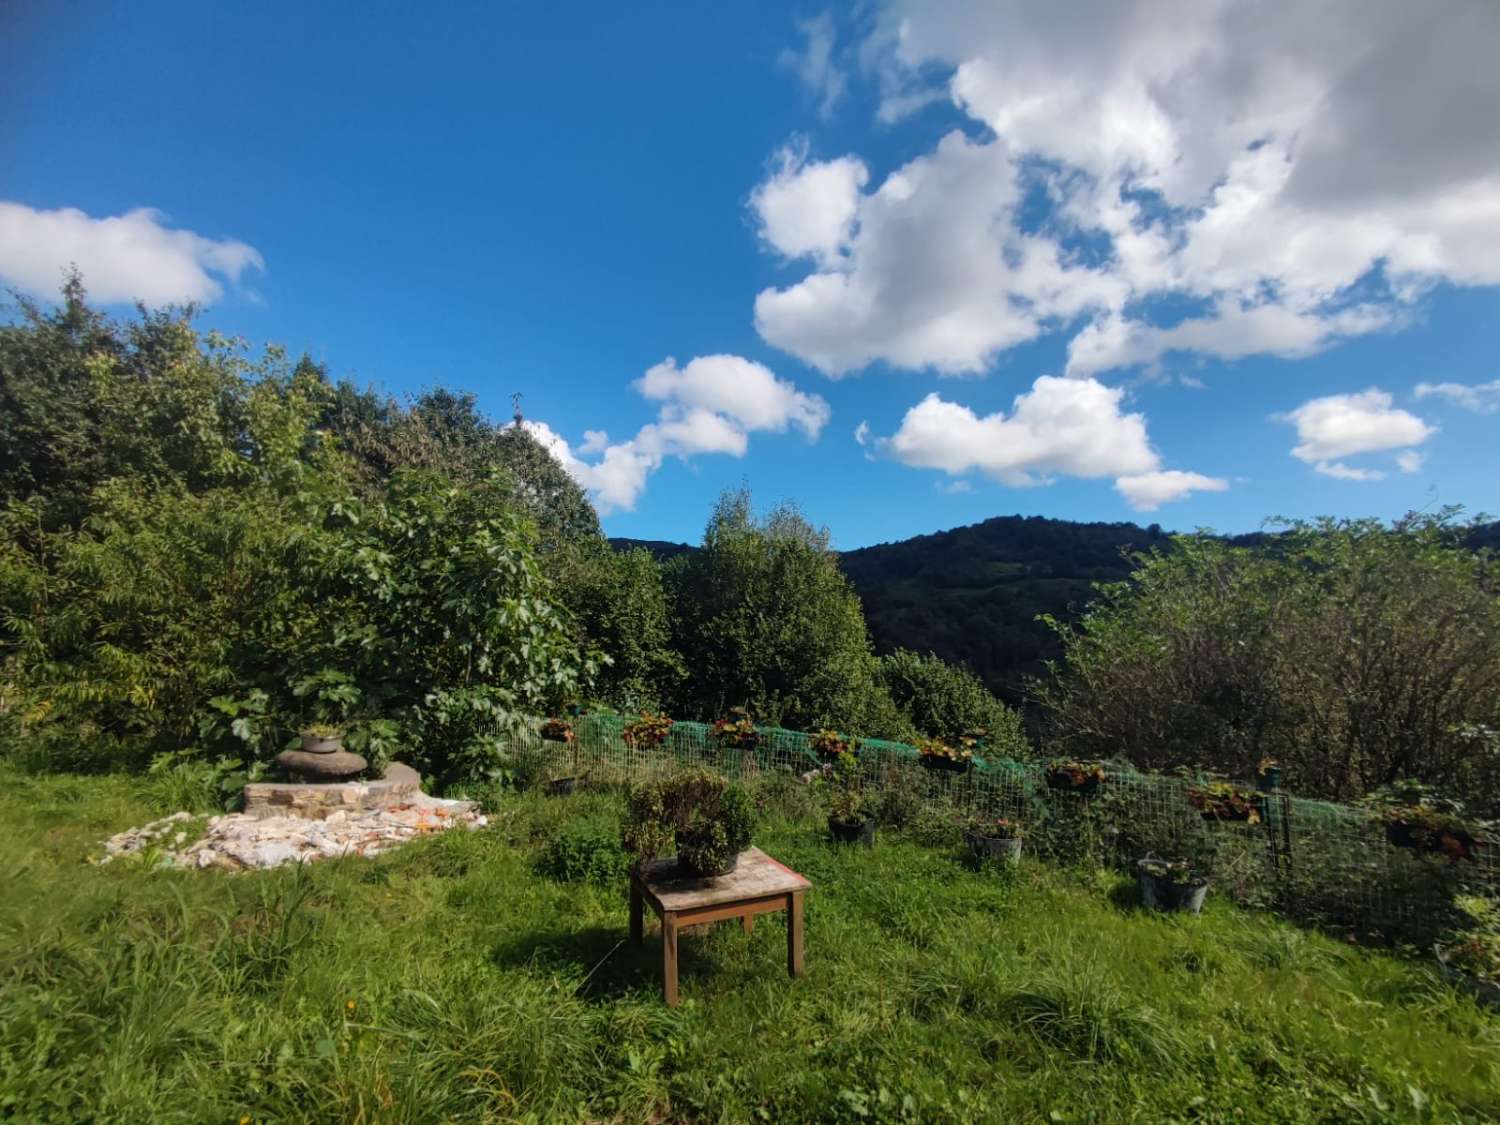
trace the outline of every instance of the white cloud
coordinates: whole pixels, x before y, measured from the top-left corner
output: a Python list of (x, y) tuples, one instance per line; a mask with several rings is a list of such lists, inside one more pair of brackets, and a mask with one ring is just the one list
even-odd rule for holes
[(862, 189), (868, 181), (868, 170), (860, 159), (846, 157), (824, 162), (808, 162), (805, 142), (798, 142), (783, 148), (777, 155), (775, 172), (752, 192), (750, 206), (757, 219), (761, 235), (769, 245), (788, 258), (810, 257), (820, 262), (833, 262), (850, 236)]
[(863, 447), (870, 441), (870, 427), (868, 421), (862, 420), (856, 428), (853, 435), (857, 444)]
[(721, 354), (695, 358), (679, 370), (672, 357), (652, 367), (633, 385), (646, 397), (722, 414), (746, 430), (784, 431), (791, 425), (800, 429), (811, 439), (816, 439), (830, 416), (830, 408), (822, 397), (798, 391), (792, 383), (779, 379), (763, 365), (735, 355)]
[(1411, 450), (1398, 454), (1396, 458), (1397, 465), (1401, 472), (1408, 474), (1413, 474), (1420, 471), (1426, 460), (1426, 455), (1416, 451)]
[(1117, 487), (1134, 506), (1150, 508), (1198, 490), (1223, 491), (1228, 482), (1194, 473), (1161, 470), (1159, 456), (1150, 445), (1143, 414), (1120, 412), (1123, 392), (1092, 380), (1043, 376), (1036, 379), (1031, 390), (1016, 396), (1009, 416), (1001, 411), (984, 417), (933, 392), (907, 411), (896, 433), (876, 443), (884, 454), (911, 467), (938, 469), (954, 476), (977, 470), (1011, 487), (1041, 484), (1058, 475), (1088, 478), (1117, 477)]
[[(1300, 443), (1291, 450), (1293, 456), (1311, 465), (1321, 474), (1340, 479), (1367, 481), (1383, 479), (1385, 474), (1379, 470), (1349, 466), (1342, 461), (1345, 457), (1403, 449), (1422, 444), (1438, 430), (1411, 413), (1393, 406), (1393, 396), (1375, 387), (1361, 392), (1326, 396), (1308, 401), (1289, 413), (1275, 417), (1295, 426)], [(1415, 472), (1399, 460), (1402, 471)]]
[(1340, 462), (1319, 462), (1314, 465), (1314, 470), (1320, 474), (1337, 479), (1364, 482), (1383, 480), (1386, 475), (1383, 471), (1375, 469), (1353, 467)]
[(1495, 380), (1487, 383), (1477, 384), (1463, 384), (1448, 382), (1434, 384), (1423, 382), (1415, 387), (1415, 396), (1420, 399), (1434, 396), (1448, 399), (1464, 409), (1477, 413), (1493, 413), (1500, 409), (1500, 380)]
[(935, 482), (935, 490), (943, 494), (950, 495), (966, 494), (972, 491), (973, 486), (971, 481), (963, 479)]
[(1137, 511), (1154, 511), (1163, 504), (1181, 499), (1196, 491), (1224, 492), (1228, 490), (1228, 480), (1180, 470), (1159, 470), (1151, 472), (1119, 477), (1114, 486)]
[(55, 296), (69, 267), (77, 267), (93, 300), (106, 304), (140, 301), (150, 307), (176, 303), (210, 303), (222, 297), (224, 281), (236, 284), (247, 270), (263, 270), (263, 258), (253, 247), (233, 239), (214, 240), (187, 230), (169, 228), (160, 212), (142, 207), (118, 216), (94, 218), (77, 209), (37, 210), (19, 203), (0, 201), (0, 278), (6, 285), (40, 297)]
[[(1331, 0), (1315, 5), (1260, 5), (1247, 0), (1092, 0), (1082, 6), (957, 0), (887, 0), (861, 56), (877, 67), (890, 119), (922, 103), (934, 73), (945, 75), (951, 102), (985, 132), (977, 140), (952, 131), (927, 152), (856, 193), (851, 214), (847, 189), (813, 236), (777, 247), (811, 261), (806, 277), (757, 296), (756, 324), (766, 340), (837, 376), (878, 361), (948, 373), (980, 372), (1003, 350), (1041, 335), (1083, 328), (1069, 355), (1072, 375), (1153, 362), (1175, 350), (1229, 359), (1256, 354), (1302, 357), (1347, 337), (1398, 326), (1413, 302), (1435, 283), (1500, 284), (1500, 74), (1490, 57), (1500, 37), (1500, 7), (1491, 0), (1447, 0), (1441, 19), (1405, 0)], [(1201, 311), (1164, 328), (1148, 312), (1160, 296)]]
[(742, 457), (748, 450), (750, 433), (760, 431), (785, 432), (790, 426), (801, 430), (809, 440), (815, 440), (830, 417), (829, 405), (819, 396), (802, 393), (758, 363), (731, 354), (696, 357), (679, 369), (671, 357), (652, 367), (632, 385), (645, 397), (662, 403), (656, 420), (643, 426), (630, 440), (611, 444), (605, 431), (589, 430), (576, 451), (544, 422), (525, 421), (527, 430), (550, 450), (572, 477), (592, 495), (601, 513), (633, 509), (649, 479), (668, 457), (688, 458), (708, 453)]
[(793, 73), (819, 100), (819, 115), (828, 118), (846, 90), (846, 78), (835, 56), (836, 29), (831, 12), (825, 12), (810, 19), (798, 21), (797, 26), (805, 41), (801, 50), (784, 49), (778, 59), (779, 65)]
[(1284, 419), (1295, 425), (1300, 443), (1292, 451), (1294, 456), (1308, 463), (1336, 459), (1357, 454), (1383, 451), (1421, 444), (1437, 431), (1412, 413), (1393, 407), (1392, 395), (1376, 387), (1361, 392), (1326, 396), (1308, 401), (1286, 415)]

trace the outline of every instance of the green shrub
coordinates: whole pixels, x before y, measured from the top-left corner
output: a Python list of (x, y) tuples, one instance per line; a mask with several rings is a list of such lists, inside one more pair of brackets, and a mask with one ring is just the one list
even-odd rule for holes
[(586, 882), (606, 884), (619, 880), (628, 870), (629, 858), (620, 845), (618, 832), (601, 824), (585, 822), (568, 826), (550, 840), (537, 860), (537, 870), (545, 876), (563, 882)]
[(982, 738), (982, 745), (974, 748), (980, 756), (1025, 759), (1032, 751), (1023, 731), (1019, 714), (998, 700), (968, 667), (947, 663), (931, 653), (925, 656), (904, 649), (880, 657), (880, 678), (897, 707), (920, 733), (958, 747), (967, 738)]

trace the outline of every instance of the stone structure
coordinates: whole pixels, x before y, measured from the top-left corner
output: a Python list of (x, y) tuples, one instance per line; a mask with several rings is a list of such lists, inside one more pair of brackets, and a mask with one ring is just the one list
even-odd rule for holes
[(410, 801), (421, 794), (419, 773), (403, 763), (391, 762), (382, 779), (369, 781), (322, 782), (258, 782), (247, 784), (244, 790), (244, 815), (254, 818), (284, 817), (289, 816), (307, 819), (323, 819), (335, 812), (355, 813), (383, 808)]

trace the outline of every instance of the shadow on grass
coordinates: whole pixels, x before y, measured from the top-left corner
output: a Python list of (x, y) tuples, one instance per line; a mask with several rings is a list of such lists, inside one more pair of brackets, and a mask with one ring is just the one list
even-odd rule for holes
[(1116, 884), (1108, 893), (1108, 900), (1115, 909), (1124, 914), (1135, 914), (1148, 911), (1141, 899), (1141, 894), (1138, 884), (1133, 881), (1123, 881)]
[[(495, 965), (511, 968), (527, 968), (540, 972), (583, 976), (574, 993), (583, 1001), (605, 1003), (643, 990), (659, 997), (662, 984), (662, 950), (660, 929), (648, 919), (645, 939), (639, 946), (631, 942), (625, 928), (595, 926), (577, 930), (536, 932), (496, 945), (490, 954)], [(705, 931), (684, 931), (679, 938), (679, 983), (707, 978), (722, 968)]]

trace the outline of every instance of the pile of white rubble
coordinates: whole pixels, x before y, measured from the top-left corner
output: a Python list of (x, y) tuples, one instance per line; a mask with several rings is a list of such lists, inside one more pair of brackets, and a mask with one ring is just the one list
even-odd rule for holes
[(198, 818), (183, 812), (119, 834), (105, 841), (103, 862), (153, 849), (159, 862), (174, 866), (236, 870), (276, 867), (288, 863), (343, 856), (372, 856), (422, 836), (453, 829), (477, 830), (488, 822), (471, 801), (438, 799), (416, 792), (410, 798), (383, 808), (330, 812), (323, 820), (291, 816), (257, 817), (236, 813), (209, 817), (202, 835), (192, 839)]

